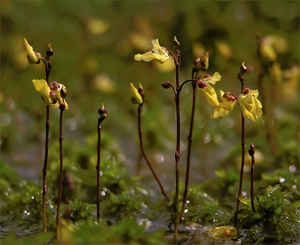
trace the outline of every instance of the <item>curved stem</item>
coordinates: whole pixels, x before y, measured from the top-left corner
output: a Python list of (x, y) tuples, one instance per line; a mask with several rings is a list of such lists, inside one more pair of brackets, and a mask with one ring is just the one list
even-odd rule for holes
[(59, 131), (59, 142), (60, 156), (60, 160), (59, 179), (59, 187), (58, 192), (57, 211), (56, 216), (57, 234), (57, 239), (61, 238), (60, 237), (60, 205), (62, 193), (63, 177), (63, 132), (62, 128), (63, 116), (64, 107), (60, 107), (60, 112)]
[(138, 126), (139, 140), (141, 151), (143, 155), (145, 160), (146, 160), (147, 164), (151, 171), (158, 184), (160, 188), (162, 193), (168, 202), (169, 200), (169, 198), (164, 189), (152, 166), (145, 152), (142, 137), (141, 119), (141, 114), (143, 106), (143, 102), (142, 104), (139, 104), (138, 109)]
[(184, 215), (185, 203), (186, 205), (188, 190), (189, 179), (190, 165), (191, 152), (192, 144), (192, 137), (193, 133), (194, 117), (195, 113), (196, 97), (196, 83), (193, 79), (192, 83), (193, 93), (192, 104), (192, 108), (190, 122), (190, 126), (188, 138), (188, 143), (187, 162), (186, 168), (185, 185), (183, 197), (183, 201), (180, 215), (180, 219), (182, 219)]

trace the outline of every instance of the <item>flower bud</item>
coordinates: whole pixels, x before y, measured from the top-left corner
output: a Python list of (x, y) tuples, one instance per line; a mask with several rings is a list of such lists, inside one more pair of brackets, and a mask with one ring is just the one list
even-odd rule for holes
[(49, 61), (51, 56), (53, 56), (54, 53), (52, 48), (51, 44), (48, 44), (46, 54), (46, 60)]
[(197, 80), (197, 86), (200, 88), (204, 88), (208, 85), (202, 80)]
[(252, 89), (246, 88), (243, 90), (243, 94), (245, 95), (248, 94), (251, 90)]
[(193, 73), (196, 72), (200, 71), (201, 67), (201, 60), (199, 57), (195, 59), (194, 62)]
[(162, 83), (162, 87), (166, 89), (170, 88), (171, 85), (169, 81), (166, 81)]
[(247, 71), (247, 67), (246, 67), (244, 62), (243, 62), (240, 68), (240, 73), (243, 74)]
[(105, 117), (107, 116), (108, 112), (106, 108), (104, 107), (104, 103), (102, 103), (102, 105), (98, 110), (99, 115)]
[(208, 69), (209, 65), (209, 52), (206, 52), (204, 56), (205, 57), (202, 57), (200, 64), (201, 62), (201, 68), (199, 68), (203, 71), (206, 71)]
[(178, 49), (180, 46), (180, 42), (178, 41), (176, 36), (174, 36), (173, 44), (175, 49)]
[(145, 95), (145, 93), (141, 83), (139, 83), (138, 93), (140, 94), (143, 99)]
[(255, 153), (255, 147), (253, 143), (251, 143), (249, 148), (248, 152), (251, 157), (253, 157)]

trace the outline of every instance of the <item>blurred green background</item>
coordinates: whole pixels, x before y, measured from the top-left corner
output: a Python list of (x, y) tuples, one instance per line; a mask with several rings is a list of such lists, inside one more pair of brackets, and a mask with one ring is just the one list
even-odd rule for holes
[[(189, 79), (194, 59), (209, 50), (210, 56), (209, 73), (219, 72), (223, 78), (216, 86), (216, 90), (230, 91), (236, 94), (240, 93), (240, 83), (236, 77), (243, 60), (250, 69), (245, 76), (245, 87), (259, 88), (256, 35), (260, 35), (268, 40), (277, 40), (276, 60), (282, 69), (276, 75), (267, 69), (263, 86), (266, 99), (263, 104), (271, 118), (263, 118), (255, 122), (246, 120), (246, 135), (247, 149), (252, 141), (257, 149), (257, 169), (270, 170), (284, 166), (289, 167), (299, 156), (299, 5), (298, 1), (114, 1), (5, 1), (1, 2), (1, 91), (0, 95), (1, 115), (1, 159), (17, 169), (23, 178), (40, 179), (44, 151), (43, 140), (44, 134), (45, 106), (33, 86), (31, 80), (45, 78), (43, 65), (28, 65), (23, 37), (44, 56), (46, 47), (50, 42), (54, 50), (53, 63), (50, 79), (64, 84), (68, 90), (67, 100), (70, 108), (65, 114), (65, 133), (64, 146), (69, 149), (87, 147), (92, 150), (96, 149), (95, 140), (97, 129), (98, 109), (103, 102), (108, 110), (108, 117), (103, 123), (103, 137), (110, 140), (107, 151), (118, 149), (131, 175), (135, 172), (140, 159), (138, 143), (136, 108), (130, 102), (129, 83), (142, 83), (146, 93), (146, 102), (143, 115), (143, 128), (146, 146), (163, 181), (173, 185), (174, 179), (173, 175), (175, 140), (175, 126), (174, 101), (172, 91), (161, 88), (161, 83), (166, 80), (174, 82), (175, 72), (172, 60), (164, 64), (136, 62), (133, 55), (151, 50), (151, 40), (158, 37), (161, 45), (173, 52), (172, 42), (175, 35), (181, 44), (182, 62), (180, 76), (182, 81)], [(240, 113), (237, 106), (226, 119), (209, 119), (212, 108), (199, 95), (197, 105), (192, 154), (192, 184), (211, 177), (218, 168), (234, 167), (238, 170), (240, 150)], [(187, 85), (182, 94), (182, 175), (185, 162), (191, 98), (191, 92)], [(51, 109), (51, 142), (57, 142), (59, 110)], [(150, 172), (143, 161), (140, 174), (147, 176)], [(273, 127), (270, 136), (266, 126), (267, 119)]]

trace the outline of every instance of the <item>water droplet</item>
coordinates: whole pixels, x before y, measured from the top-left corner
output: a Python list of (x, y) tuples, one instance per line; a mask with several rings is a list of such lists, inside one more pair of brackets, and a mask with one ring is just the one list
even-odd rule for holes
[(184, 213), (187, 213), (188, 211), (188, 209), (186, 209), (185, 208)]
[(244, 197), (247, 196), (247, 192), (243, 191), (242, 193), (242, 197), (243, 195)]
[(31, 196), (31, 199), (34, 200), (36, 198), (33, 196)]
[(162, 154), (158, 153), (156, 153), (154, 157), (156, 162), (160, 164), (164, 162), (164, 156)]
[(100, 194), (102, 195), (100, 196), (105, 196), (107, 194), (103, 191), (102, 190)]
[(103, 176), (103, 172), (101, 171), (99, 171), (99, 176)]
[(285, 180), (285, 178), (281, 177), (279, 177), (279, 183), (283, 183)]
[(206, 144), (210, 142), (211, 141), (211, 137), (209, 133), (206, 133), (203, 139), (203, 142)]
[(297, 167), (294, 165), (290, 165), (289, 167), (289, 171), (293, 173), (296, 171)]
[(77, 120), (74, 118), (69, 118), (67, 119), (65, 125), (66, 123), (66, 128), (70, 131), (75, 131), (77, 129), (78, 125)]
[(224, 138), (221, 134), (217, 134), (216, 136), (215, 134), (214, 140), (216, 144), (222, 144), (224, 142)]
[(209, 196), (205, 193), (202, 195), (205, 197)]
[(297, 189), (297, 186), (295, 185), (291, 186), (294, 188), (292, 189)]

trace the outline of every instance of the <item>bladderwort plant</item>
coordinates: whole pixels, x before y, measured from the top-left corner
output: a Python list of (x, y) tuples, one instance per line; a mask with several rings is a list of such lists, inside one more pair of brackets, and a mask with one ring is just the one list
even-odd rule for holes
[[(172, 57), (176, 68), (175, 81), (175, 85), (168, 81), (163, 82), (162, 85), (166, 90), (171, 87), (174, 93), (175, 100), (176, 122), (176, 138), (175, 161), (175, 192), (173, 204), (174, 208), (173, 217), (174, 215), (174, 241), (177, 242), (178, 238), (178, 225), (184, 214), (184, 210), (187, 199), (187, 194), (189, 178), (190, 158), (191, 153), (192, 139), (196, 98), (196, 86), (198, 86), (200, 95), (204, 97), (209, 104), (214, 108), (210, 118), (226, 117), (238, 101), (241, 111), (241, 119), (242, 123), (241, 144), (242, 148), (241, 153), (242, 158), (241, 163), (240, 178), (236, 209), (234, 219), (235, 225), (237, 221), (243, 182), (243, 177), (245, 158), (245, 118), (255, 121), (259, 119), (262, 115), (262, 104), (257, 98), (259, 94), (258, 90), (252, 90), (244, 87), (244, 79), (243, 75), (247, 71), (247, 67), (242, 63), (238, 77), (241, 83), (241, 94), (237, 96), (230, 92), (226, 92), (220, 91), (221, 99), (220, 103), (218, 97), (214, 89), (210, 84), (214, 84), (221, 80), (221, 75), (216, 72), (212, 75), (206, 74), (202, 74), (198, 76), (199, 71), (207, 71), (209, 64), (209, 55), (207, 52), (202, 59), (195, 60), (191, 79), (185, 81), (181, 84), (179, 76), (181, 60), (181, 54), (179, 49), (180, 44), (175, 35), (173, 43), (175, 50), (175, 56), (164, 47), (160, 46), (158, 39), (152, 40), (152, 50), (142, 54), (138, 54), (134, 57), (136, 61), (142, 61), (149, 62), (153, 60), (163, 63)], [(180, 144), (180, 137), (181, 133), (180, 124), (180, 93), (184, 85), (191, 81), (193, 91), (192, 102), (192, 107), (190, 121), (190, 127), (188, 137), (188, 147), (186, 168), (185, 185), (183, 196), (183, 200), (180, 215), (178, 207), (179, 203), (179, 165), (181, 157)], [(143, 99), (136, 88), (134, 87), (136, 95), (133, 100), (138, 104), (143, 104)]]
[(97, 162), (96, 166), (97, 178), (96, 176), (97, 182), (97, 220), (99, 223), (100, 219), (100, 160), (101, 154), (100, 156), (101, 150), (101, 137), (102, 127), (101, 125), (102, 121), (106, 119), (108, 112), (103, 103), (102, 102), (102, 106), (98, 109), (99, 119), (98, 117), (97, 130)]
[(245, 83), (244, 76), (247, 70), (247, 68), (243, 62), (241, 66), (237, 77), (241, 83), (241, 95), (237, 96), (230, 92), (226, 92), (224, 93), (221, 89), (220, 93), (222, 100), (221, 102), (217, 102), (217, 106), (214, 109), (211, 115), (212, 118), (215, 118), (227, 116), (237, 102), (241, 110), (241, 159), (240, 176), (238, 192), (237, 200), (236, 205), (236, 210), (234, 216), (234, 223), (236, 226), (238, 219), (239, 207), (241, 202), (240, 200), (242, 193), (244, 173), (245, 157), (245, 149), (246, 145), (245, 138), (245, 118), (255, 121), (262, 117), (262, 104), (257, 98), (259, 94), (258, 90), (252, 90), (248, 88), (245, 88), (244, 81)]
[[(179, 49), (180, 43), (175, 36), (173, 41), (173, 45), (175, 50), (175, 55), (169, 51), (164, 47), (160, 46), (158, 39), (152, 40), (153, 49), (143, 54), (136, 54), (134, 58), (137, 61), (142, 61), (149, 62), (153, 60), (163, 63), (171, 57), (173, 59), (175, 67), (175, 85), (168, 81), (163, 82), (162, 85), (165, 89), (171, 88), (174, 94), (176, 117), (176, 136), (175, 159), (175, 192), (173, 204), (174, 209), (173, 213), (174, 235), (174, 241), (177, 242), (178, 238), (178, 226), (181, 219), (183, 217), (185, 204), (187, 200), (189, 178), (190, 160), (192, 145), (192, 140), (196, 102), (196, 89), (197, 87), (203, 90), (200, 95), (204, 96), (209, 104), (215, 105), (216, 103), (214, 98), (212, 98), (213, 89), (208, 83), (214, 84), (221, 79), (220, 74), (216, 72), (212, 76), (208, 74), (202, 74), (198, 77), (199, 71), (207, 71), (209, 64), (209, 54), (207, 52), (202, 59), (198, 58), (194, 63), (191, 78), (181, 83), (180, 82), (180, 77), (181, 53)], [(179, 214), (179, 169), (181, 157), (181, 149), (180, 144), (181, 138), (180, 115), (180, 93), (182, 90), (183, 86), (190, 82), (192, 85), (193, 92), (192, 101), (192, 107), (190, 121), (190, 128), (188, 136), (188, 148), (186, 170), (185, 186), (181, 211)], [(136, 98), (135, 101), (141, 100), (141, 104), (143, 103), (143, 99)]]
[(43, 185), (42, 189), (43, 193), (43, 231), (46, 232), (47, 230), (46, 200), (47, 188), (47, 179), (48, 157), (49, 143), (50, 121), (50, 106), (54, 108), (60, 108), (59, 133), (60, 164), (59, 177), (59, 183), (58, 198), (56, 219), (57, 231), (57, 238), (59, 238), (60, 220), (60, 203), (62, 190), (63, 174), (63, 131), (62, 127), (63, 121), (63, 114), (64, 110), (68, 110), (68, 105), (64, 98), (67, 96), (67, 90), (65, 86), (55, 81), (51, 83), (49, 82), (50, 78), (50, 73), (52, 66), (51, 58), (54, 53), (50, 43), (47, 47), (45, 59), (39, 52), (34, 51), (33, 47), (29, 44), (24, 37), (24, 43), (27, 53), (27, 59), (30, 64), (38, 64), (42, 61), (45, 66), (45, 79), (33, 79), (32, 83), (46, 105), (46, 125), (45, 148), (45, 152), (43, 170)]

